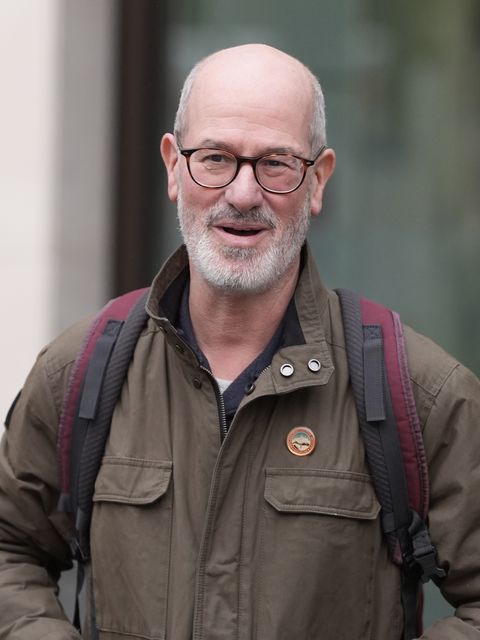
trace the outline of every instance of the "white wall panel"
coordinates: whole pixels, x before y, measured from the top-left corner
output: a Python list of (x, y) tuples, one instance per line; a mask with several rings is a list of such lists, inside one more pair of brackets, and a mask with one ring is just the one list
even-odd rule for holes
[(53, 234), (58, 145), (58, 54), (59, 0), (44, 0), (40, 2), (24, 0), (3, 0), (0, 4), (0, 76), (2, 80), (0, 108), (0, 266), (1, 325), (0, 336), (0, 414), (2, 421), (11, 400), (22, 383), (35, 355), (49, 336), (53, 305), (52, 277), (54, 269)]
[(108, 294), (110, 255), (110, 229), (114, 86), (115, 8), (113, 0), (94, 1), (60, 0), (0, 0), (0, 289), (1, 309), (0, 344), (0, 433), (6, 412), (41, 347), (69, 323), (101, 306)]

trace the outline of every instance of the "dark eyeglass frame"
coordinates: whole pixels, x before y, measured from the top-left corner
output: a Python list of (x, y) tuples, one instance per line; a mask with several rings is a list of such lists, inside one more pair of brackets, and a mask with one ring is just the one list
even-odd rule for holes
[[(262, 189), (268, 192), (282, 195), (291, 193), (295, 191), (301, 186), (304, 181), (308, 168), (314, 165), (327, 146), (323, 145), (313, 159), (308, 159), (289, 153), (279, 153), (263, 154), (259, 156), (252, 157), (246, 156), (239, 156), (225, 150), (225, 151), (217, 148), (205, 147), (185, 149), (178, 147), (181, 155), (185, 157), (189, 174), (193, 181), (200, 186), (210, 189), (218, 189), (226, 187), (234, 181), (240, 170), (242, 164), (247, 163), (251, 165), (254, 173), (255, 179)], [(207, 185), (203, 184), (194, 178), (190, 166), (190, 159), (193, 153), (201, 150), (212, 151), (223, 151), (236, 159), (236, 169), (233, 177), (223, 184), (216, 186)], [(280, 191), (269, 188), (263, 185), (258, 178), (256, 167), (258, 162), (264, 158), (273, 156), (290, 157), (298, 159), (303, 163), (303, 175), (298, 185), (290, 190), (284, 191)]]

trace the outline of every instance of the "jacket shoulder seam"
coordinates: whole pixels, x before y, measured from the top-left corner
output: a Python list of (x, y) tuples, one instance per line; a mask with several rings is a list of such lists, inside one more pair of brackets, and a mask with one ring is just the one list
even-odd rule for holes
[(448, 380), (452, 375), (455, 370), (460, 366), (460, 362), (455, 362), (449, 369), (441, 378), (437, 379), (435, 385), (430, 385), (430, 388), (418, 381), (414, 376), (410, 375), (411, 383), (421, 390), (426, 394), (432, 398), (436, 398), (440, 393)]
[(48, 359), (45, 365), (45, 372), (48, 378), (52, 378), (70, 365), (75, 362), (76, 358), (77, 357), (74, 357), (70, 359), (59, 365), (54, 368), (50, 369), (48, 366), (49, 362)]

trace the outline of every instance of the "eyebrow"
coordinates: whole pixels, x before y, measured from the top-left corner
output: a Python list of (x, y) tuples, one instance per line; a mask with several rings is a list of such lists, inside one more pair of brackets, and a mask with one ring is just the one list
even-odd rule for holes
[[(291, 154), (295, 155), (300, 156), (302, 155), (300, 151), (292, 147), (286, 146), (272, 146), (264, 149), (259, 155), (261, 156), (265, 155), (280, 154)], [(227, 151), (234, 152), (232, 146), (227, 143), (217, 140), (211, 138), (207, 138), (202, 140), (198, 144), (198, 148), (205, 148), (222, 149)]]

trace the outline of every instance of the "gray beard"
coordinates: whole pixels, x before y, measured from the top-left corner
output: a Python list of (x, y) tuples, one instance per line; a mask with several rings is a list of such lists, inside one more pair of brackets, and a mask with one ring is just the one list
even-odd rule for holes
[[(281, 236), (275, 234), (279, 226), (276, 217), (269, 208), (255, 209), (243, 214), (228, 205), (217, 204), (210, 208), (205, 219), (194, 210), (185, 208), (180, 190), (178, 198), (178, 215), (182, 236), (193, 265), (207, 283), (220, 290), (234, 294), (258, 294), (275, 287), (297, 259), (308, 232), (310, 221), (310, 197), (307, 195), (297, 218), (288, 224)], [(214, 240), (211, 228), (219, 220), (227, 222), (259, 223), (274, 230), (274, 239), (267, 249), (227, 247), (218, 245)]]

